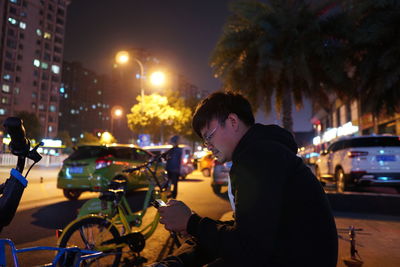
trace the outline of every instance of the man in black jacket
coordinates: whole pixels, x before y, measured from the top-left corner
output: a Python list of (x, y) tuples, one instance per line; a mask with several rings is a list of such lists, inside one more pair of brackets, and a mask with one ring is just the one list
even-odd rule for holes
[(279, 266), (336, 267), (338, 245), (336, 229), (330, 206), (321, 185), (309, 169), (296, 154), (297, 146), (291, 134), (278, 126), (255, 124), (250, 103), (239, 94), (218, 92), (211, 95), (197, 107), (193, 120), (193, 128), (220, 162), (233, 161), (230, 173), (231, 190), (234, 200), (235, 221), (223, 222), (200, 216), (192, 211), (181, 201), (171, 200), (166, 207), (160, 207), (161, 223), (165, 224), (166, 229), (181, 232), (186, 232), (192, 237), (172, 255), (154, 266), (216, 266)]

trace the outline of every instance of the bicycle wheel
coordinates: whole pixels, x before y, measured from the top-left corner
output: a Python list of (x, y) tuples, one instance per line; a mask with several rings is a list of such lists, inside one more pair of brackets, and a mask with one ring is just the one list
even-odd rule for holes
[(107, 220), (100, 217), (89, 217), (81, 220), (72, 225), (62, 237), (59, 244), (59, 247), (70, 247), (74, 246), (83, 249), (98, 251), (102, 251), (104, 255), (90, 260), (90, 262), (86, 262), (84, 266), (118, 266), (120, 262), (122, 253), (122, 248), (116, 248), (115, 245), (101, 245), (104, 241), (120, 237), (120, 235), (116, 227)]

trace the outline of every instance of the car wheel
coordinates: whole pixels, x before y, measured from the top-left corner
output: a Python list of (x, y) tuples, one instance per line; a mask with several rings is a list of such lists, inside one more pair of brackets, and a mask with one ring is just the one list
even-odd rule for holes
[(217, 194), (220, 194), (221, 190), (221, 185), (212, 185), (213, 192)]
[(202, 170), (202, 172), (203, 176), (210, 177), (211, 175), (210, 169), (208, 168), (206, 168)]
[(343, 169), (339, 168), (340, 169), (337, 169), (335, 173), (336, 183), (337, 192), (345, 192), (347, 189), (347, 185), (345, 179), (345, 175)]
[(63, 189), (63, 193), (66, 198), (70, 200), (77, 200), (81, 194), (83, 192), (79, 190), (67, 189)]

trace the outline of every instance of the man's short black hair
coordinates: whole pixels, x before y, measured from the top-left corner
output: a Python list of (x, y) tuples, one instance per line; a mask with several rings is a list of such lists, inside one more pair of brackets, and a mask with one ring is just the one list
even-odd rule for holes
[(251, 106), (247, 99), (241, 95), (236, 93), (230, 92), (215, 92), (210, 95), (205, 99), (198, 105), (194, 114), (192, 122), (192, 126), (197, 135), (202, 138), (201, 131), (204, 127), (208, 125), (213, 119), (217, 119), (221, 125), (224, 125), (225, 121), (228, 117), (229, 114), (233, 113), (237, 115), (239, 119), (243, 122), (248, 126), (252, 126), (255, 121)]

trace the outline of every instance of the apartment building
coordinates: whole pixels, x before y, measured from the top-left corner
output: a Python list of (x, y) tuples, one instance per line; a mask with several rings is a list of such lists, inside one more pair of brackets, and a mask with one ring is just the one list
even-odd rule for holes
[(64, 37), (66, 21), (67, 7), (70, 2), (69, 0), (2, 0), (0, 6), (0, 122), (9, 116), (14, 116), (21, 111), (26, 111), (36, 114), (40, 121), (44, 137), (53, 138), (57, 136), (58, 128), (59, 102), (59, 93), (61, 82), (62, 63), (64, 46)]
[(84, 67), (78, 62), (70, 62), (64, 61), (63, 66), (62, 84), (60, 88), (60, 94), (59, 131), (64, 131), (68, 132), (73, 142), (76, 142), (79, 138), (83, 137), (84, 132), (95, 134), (109, 130), (111, 126), (110, 105), (109, 101), (110, 95), (115, 94), (115, 90), (113, 90), (110, 80), (106, 75), (99, 75), (92, 71)]

